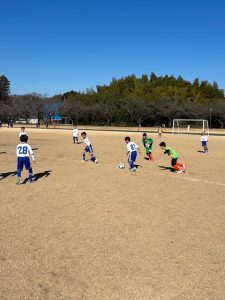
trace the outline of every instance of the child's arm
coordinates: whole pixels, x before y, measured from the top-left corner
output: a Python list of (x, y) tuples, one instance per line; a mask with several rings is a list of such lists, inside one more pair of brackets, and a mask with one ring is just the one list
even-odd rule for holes
[(35, 160), (34, 153), (31, 147), (29, 145), (28, 150), (33, 162), (35, 163)]
[(138, 149), (139, 154), (141, 154), (141, 151), (138, 145), (136, 144), (135, 143), (136, 149)]

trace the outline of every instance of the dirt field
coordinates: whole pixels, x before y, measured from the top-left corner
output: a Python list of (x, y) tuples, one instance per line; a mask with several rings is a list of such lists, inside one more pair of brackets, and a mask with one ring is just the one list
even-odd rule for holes
[(137, 161), (142, 165), (136, 173), (131, 173), (126, 165), (126, 170), (118, 170), (118, 164), (122, 162), (126, 163), (126, 148), (123, 137), (128, 133), (116, 132), (98, 132), (90, 131), (89, 135), (99, 161), (97, 165), (91, 162), (81, 163), (82, 144), (73, 145), (71, 131), (59, 130), (28, 129), (29, 143), (35, 150), (37, 163), (34, 167), (35, 183), (17, 186), (14, 174), (16, 167), (15, 149), (18, 142), (18, 129), (1, 128), (0, 133), (0, 192), (0, 300), (23, 299), (46, 299), (69, 300), (92, 299), (97, 300), (120, 299), (135, 300), (200, 299), (225, 300), (225, 162), (224, 157), (225, 137), (210, 137), (209, 148), (209, 156), (199, 152), (200, 148), (199, 136), (166, 135), (162, 139), (179, 152), (181, 161), (187, 164), (188, 170), (186, 174), (175, 174), (167, 170), (162, 170), (159, 166), (170, 166), (170, 157), (161, 155), (158, 136), (153, 134), (155, 163), (144, 160), (145, 153), (141, 143), (141, 133), (129, 134), (141, 147), (142, 152)]

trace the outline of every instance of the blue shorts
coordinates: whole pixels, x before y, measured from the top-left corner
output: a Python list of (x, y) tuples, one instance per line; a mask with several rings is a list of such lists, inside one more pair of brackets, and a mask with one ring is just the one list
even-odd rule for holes
[(85, 152), (89, 153), (93, 153), (93, 149), (91, 144), (90, 146), (86, 146), (84, 150)]
[(207, 146), (207, 141), (202, 141), (202, 147)]
[(135, 162), (137, 157), (137, 151), (132, 151), (131, 153), (130, 151), (129, 160), (128, 158), (129, 164), (131, 162)]
[(22, 171), (23, 169), (23, 167), (25, 167), (27, 171), (28, 170), (32, 167), (31, 166), (29, 157), (18, 157), (17, 160), (17, 170), (18, 170)]

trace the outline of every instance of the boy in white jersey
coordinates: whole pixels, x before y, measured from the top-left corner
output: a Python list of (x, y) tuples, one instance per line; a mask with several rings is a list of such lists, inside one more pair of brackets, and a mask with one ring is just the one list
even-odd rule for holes
[(25, 127), (21, 127), (21, 130), (19, 134), (19, 137), (23, 135), (29, 136), (28, 135), (25, 130)]
[(21, 135), (20, 138), (21, 143), (17, 145), (17, 184), (21, 184), (23, 183), (21, 175), (24, 165), (29, 174), (28, 182), (31, 183), (33, 182), (32, 176), (33, 177), (32, 167), (31, 165), (29, 156), (31, 156), (34, 163), (35, 162), (34, 155), (34, 154), (30, 145), (28, 143), (27, 145), (28, 137), (27, 135)]
[(73, 131), (73, 140), (74, 144), (78, 144), (78, 129), (75, 125)]
[(136, 160), (137, 156), (137, 148), (139, 151), (139, 153), (141, 153), (139, 149), (139, 146), (133, 142), (131, 141), (130, 137), (125, 137), (125, 141), (127, 145), (127, 152), (128, 158), (128, 162), (130, 166), (130, 170), (132, 171), (136, 171), (136, 168), (134, 164)]
[(204, 153), (208, 154), (209, 153), (208, 150), (208, 137), (205, 132), (203, 132), (200, 139), (202, 146), (204, 150)]
[(82, 162), (85, 162), (86, 160), (86, 153), (89, 153), (91, 158), (91, 162), (92, 161), (96, 163), (98, 162), (96, 157), (95, 157), (93, 149), (89, 139), (87, 136), (86, 132), (82, 132), (81, 135), (83, 139), (83, 143), (86, 145), (84, 150), (83, 153), (83, 157)]

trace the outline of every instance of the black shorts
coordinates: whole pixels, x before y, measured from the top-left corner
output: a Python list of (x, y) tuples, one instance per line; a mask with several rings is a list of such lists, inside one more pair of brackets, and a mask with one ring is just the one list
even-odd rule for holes
[(178, 158), (172, 158), (171, 162), (171, 166), (175, 166), (177, 163)]

